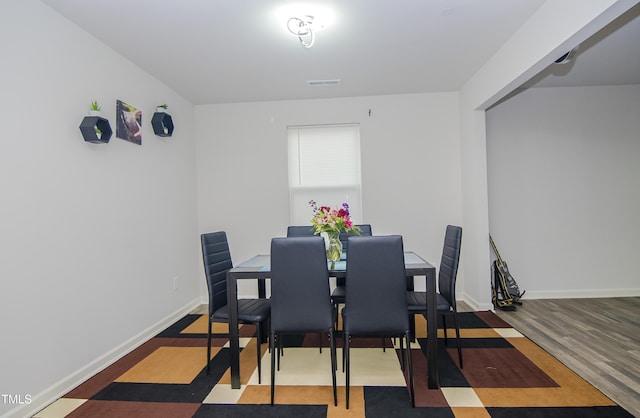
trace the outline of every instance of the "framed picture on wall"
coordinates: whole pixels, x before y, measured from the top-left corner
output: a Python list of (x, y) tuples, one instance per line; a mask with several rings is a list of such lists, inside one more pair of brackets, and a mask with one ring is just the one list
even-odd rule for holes
[(141, 111), (136, 108), (135, 107), (120, 100), (117, 100), (116, 119), (116, 137), (141, 145), (142, 134), (141, 129)]

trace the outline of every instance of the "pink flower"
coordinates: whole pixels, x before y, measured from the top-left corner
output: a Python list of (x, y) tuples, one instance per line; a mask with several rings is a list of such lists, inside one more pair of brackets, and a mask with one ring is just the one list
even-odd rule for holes
[(311, 221), (314, 227), (316, 235), (322, 232), (333, 233), (348, 232), (352, 231), (355, 233), (360, 233), (360, 228), (354, 225), (350, 217), (349, 206), (346, 202), (339, 207), (332, 208), (328, 206), (322, 206), (318, 207), (316, 202), (310, 199), (309, 203), (314, 213)]

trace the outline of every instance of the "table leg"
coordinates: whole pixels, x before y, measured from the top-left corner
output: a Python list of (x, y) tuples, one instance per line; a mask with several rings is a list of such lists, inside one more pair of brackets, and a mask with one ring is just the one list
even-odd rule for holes
[[(270, 331), (267, 321), (266, 321), (261, 324), (261, 343), (267, 343)], [(263, 299), (266, 298), (266, 286), (265, 279), (258, 279), (258, 297)]]
[[(409, 315), (409, 321), (411, 336), (412, 339), (411, 342), (415, 342), (416, 340), (415, 315)], [(406, 277), (407, 281), (407, 291), (413, 291), (414, 289), (414, 276), (408, 276)]]
[(438, 363), (437, 359), (438, 355), (437, 328), (437, 310), (436, 287), (436, 280), (435, 271), (431, 270), (427, 275), (426, 285), (427, 303), (427, 356), (428, 378), (428, 389), (439, 389), (439, 384)]
[(227, 272), (227, 301), (229, 312), (229, 334), (230, 356), (231, 385), (232, 389), (240, 389), (240, 353), (238, 327), (238, 310), (237, 287), (237, 279)]

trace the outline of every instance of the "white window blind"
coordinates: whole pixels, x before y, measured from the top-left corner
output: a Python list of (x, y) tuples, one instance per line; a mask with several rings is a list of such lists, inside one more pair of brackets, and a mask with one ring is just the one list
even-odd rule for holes
[(288, 134), (290, 205), (290, 221), (292, 225), (309, 225), (313, 213), (309, 205), (309, 200), (315, 200), (319, 205), (334, 206), (349, 203), (353, 223), (362, 223), (361, 195), (360, 142), (358, 125), (325, 125), (319, 126), (289, 127)]

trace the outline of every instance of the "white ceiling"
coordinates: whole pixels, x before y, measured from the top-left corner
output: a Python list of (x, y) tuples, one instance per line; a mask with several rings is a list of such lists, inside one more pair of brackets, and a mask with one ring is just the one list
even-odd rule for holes
[[(457, 91), (539, 7), (545, 0), (348, 0), (332, 0), (307, 2), (311, 9), (321, 6), (333, 11), (334, 21), (316, 36), (315, 46), (307, 50), (285, 29), (286, 17), (276, 15), (284, 6), (296, 3), (285, 0), (116, 0), (103, 1), (71, 0), (41, 0), (195, 104), (204, 104), (451, 91)], [(565, 76), (544, 73), (532, 80), (538, 86), (612, 84), (640, 84), (640, 7), (634, 7), (621, 21), (625, 26), (618, 30), (604, 29), (600, 41), (581, 46), (579, 54), (571, 64), (553, 66), (550, 70), (568, 72)], [(309, 87), (307, 80), (340, 79), (338, 86)]]

